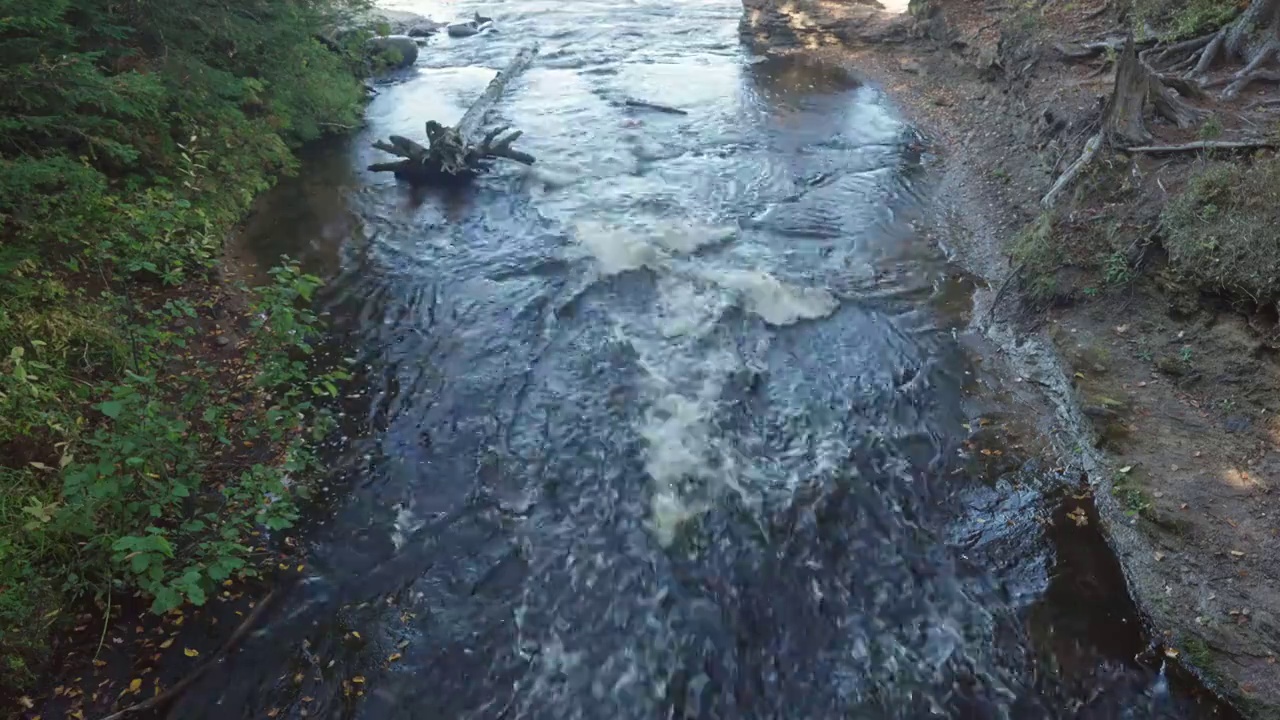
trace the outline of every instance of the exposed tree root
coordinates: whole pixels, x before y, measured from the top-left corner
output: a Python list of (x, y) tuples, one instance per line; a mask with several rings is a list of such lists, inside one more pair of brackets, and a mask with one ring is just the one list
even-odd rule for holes
[(1195, 66), (1191, 73), (1193, 77), (1202, 78), (1207, 74), (1210, 68), (1217, 59), (1221, 53), (1226, 36), (1226, 28), (1223, 29), (1214, 34), (1207, 46), (1203, 49)]
[[(1190, 76), (1205, 85), (1209, 72), (1220, 59), (1244, 61), (1244, 67), (1232, 76), (1222, 95), (1228, 99), (1237, 95), (1251, 83), (1261, 81), (1280, 82), (1280, 73), (1263, 69), (1280, 51), (1280, 0), (1252, 0), (1246, 10), (1234, 20), (1213, 34), (1198, 55)], [(1174, 45), (1161, 53), (1161, 60), (1177, 52), (1184, 52), (1191, 48)]]
[(1193, 39), (1182, 41), (1166, 47), (1157, 47), (1144, 50), (1139, 56), (1149, 65), (1155, 67), (1162, 64), (1171, 57), (1185, 54), (1189, 57), (1194, 57), (1194, 53), (1203, 48), (1214, 39), (1215, 34), (1208, 34)]
[(1104, 138), (1104, 133), (1098, 132), (1087, 141), (1081, 154), (1061, 175), (1041, 200), (1041, 205), (1046, 209), (1051, 209), (1055, 204), (1060, 193), (1070, 185), (1075, 179), (1092, 161), (1103, 144)]
[(1235, 97), (1241, 92), (1250, 84), (1254, 82), (1265, 82), (1280, 83), (1280, 71), (1262, 70), (1255, 70), (1236, 78), (1223, 91), (1223, 97), (1229, 99)]
[[(1202, 121), (1208, 112), (1183, 101), (1181, 96), (1195, 98), (1205, 96), (1199, 87), (1186, 79), (1168, 76), (1155, 72), (1144, 58), (1150, 51), (1139, 54), (1132, 39), (1126, 43), (1117, 63), (1113, 90), (1104, 112), (1101, 129), (1087, 141), (1080, 155), (1057, 179), (1040, 202), (1045, 209), (1053, 208), (1061, 195), (1094, 160), (1104, 147), (1111, 146), (1121, 150), (1134, 147), (1149, 148), (1152, 137), (1146, 126), (1144, 118), (1148, 104), (1159, 115), (1183, 128), (1192, 126)], [(1182, 44), (1185, 51), (1208, 42), (1204, 37)]]

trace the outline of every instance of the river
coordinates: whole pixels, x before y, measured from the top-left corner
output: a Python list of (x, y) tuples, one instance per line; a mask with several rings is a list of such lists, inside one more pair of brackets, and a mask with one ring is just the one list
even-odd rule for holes
[[(479, 12), (496, 17), (498, 31), (467, 39), (434, 38), (412, 71), (380, 87), (361, 133), (311, 151), (300, 177), (282, 184), (262, 202), (239, 251), (267, 263), (286, 251), (329, 280), (321, 304), (359, 371), (349, 390), (344, 434), (331, 450), (331, 509), (308, 535), (313, 562), (267, 623), (177, 703), (173, 718), (601, 718), (1221, 718), (1218, 708), (1167, 676), (1158, 653), (1135, 660), (1147, 645), (1121, 579), (1080, 498), (1070, 506), (1070, 478), (1005, 436), (982, 432), (1000, 403), (999, 384), (965, 342), (968, 284), (918, 230), (931, 196), (922, 140), (883, 93), (842, 68), (753, 55), (739, 43), (737, 0), (529, 0), (488, 3), (398, 3), (441, 20)], [(425, 119), (453, 122), (518, 47), (532, 40), (543, 49), (492, 119), (525, 131), (519, 146), (540, 159), (533, 169), (504, 165), (463, 192), (412, 191), (362, 168), (381, 157), (369, 142), (392, 133), (418, 137)], [(626, 107), (626, 97), (678, 106), (687, 116)]]

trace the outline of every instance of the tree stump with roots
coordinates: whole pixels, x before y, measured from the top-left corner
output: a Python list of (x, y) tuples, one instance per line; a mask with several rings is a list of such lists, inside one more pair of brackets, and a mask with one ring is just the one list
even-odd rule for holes
[(537, 52), (537, 45), (530, 45), (521, 50), (505, 68), (498, 73), (455, 127), (448, 127), (432, 120), (425, 123), (426, 146), (403, 136), (394, 135), (383, 141), (374, 142), (373, 147), (397, 156), (400, 160), (369, 165), (369, 170), (394, 172), (396, 176), (415, 184), (464, 182), (474, 177), (496, 159), (506, 159), (528, 165), (536, 162), (533, 156), (515, 149), (511, 145), (522, 135), (521, 131), (500, 127), (479, 135), (488, 112), (494, 107), (513, 79), (529, 66)]

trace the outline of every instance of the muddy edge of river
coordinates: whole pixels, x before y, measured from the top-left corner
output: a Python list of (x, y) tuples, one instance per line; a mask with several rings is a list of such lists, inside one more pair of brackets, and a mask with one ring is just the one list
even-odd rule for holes
[[(1276, 476), (1277, 423), (1267, 412), (1280, 392), (1280, 384), (1253, 327), (1233, 310), (1204, 303), (1188, 316), (1180, 313), (1160, 282), (1135, 282), (1125, 297), (1088, 298), (1045, 311), (1029, 311), (1008, 253), (1011, 241), (1043, 212), (1038, 201), (1052, 181), (1057, 141), (1092, 123), (1112, 80), (1089, 67), (1053, 57), (1053, 43), (1109, 31), (1119, 10), (1099, 2), (1066, 5), (1040, 17), (1038, 44), (1004, 34), (1006, 6), (933, 0), (914, 10), (919, 19), (845, 2), (744, 0), (743, 38), (768, 52), (810, 54), (852, 67), (887, 92), (930, 142), (929, 170), (937, 179), (926, 231), (954, 262), (978, 279), (969, 329), (979, 340), (975, 350), (1013, 382), (1026, 417), (1034, 417), (1060, 465), (1086, 483), (1098, 511), (1101, 536), (1114, 556), (1151, 640), (1147, 653), (1171, 658), (1174, 667), (1248, 718), (1280, 718), (1280, 675), (1277, 668), (1276, 594), (1271, 585), (1276, 530), (1268, 519), (1267, 481)], [(1199, 384), (1161, 372), (1150, 353), (1187, 353), (1194, 346)], [(1126, 405), (1120, 417), (1097, 418), (1099, 398), (1120, 397)], [(1171, 162), (1164, 182), (1185, 178), (1188, 163)], [(1149, 186), (1160, 182), (1159, 173), (1146, 166)], [(1201, 503), (1218, 509), (1193, 515)], [(1145, 503), (1135, 510), (1133, 492)]]

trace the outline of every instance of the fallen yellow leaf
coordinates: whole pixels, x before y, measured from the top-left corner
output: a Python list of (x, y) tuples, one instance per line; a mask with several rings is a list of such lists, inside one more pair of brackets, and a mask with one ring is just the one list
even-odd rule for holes
[(361, 684), (365, 683), (365, 677), (358, 675), (352, 678), (352, 682)]
[(388, 657), (388, 662), (393, 662), (402, 658), (402, 654), (397, 652), (392, 654)]
[(350, 634), (357, 639), (361, 639), (361, 637), (360, 633), (356, 631), (352, 631)]
[(184, 654), (189, 657), (195, 657), (199, 655), (199, 651), (191, 648), (184, 648)]
[(173, 643), (173, 638), (168, 638), (159, 645), (160, 649), (165, 649), (171, 647)]
[(134, 693), (139, 692), (143, 681), (139, 678), (135, 678), (130, 681), (129, 687), (129, 692)]

